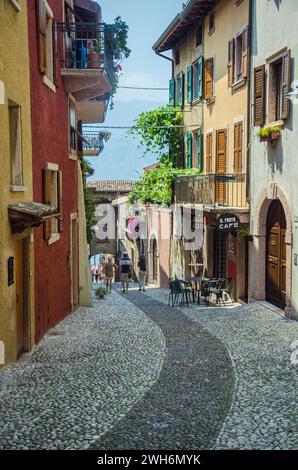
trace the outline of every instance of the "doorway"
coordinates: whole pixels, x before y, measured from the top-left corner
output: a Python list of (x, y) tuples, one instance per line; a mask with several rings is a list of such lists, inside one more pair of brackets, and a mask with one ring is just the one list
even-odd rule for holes
[(75, 310), (79, 304), (79, 273), (78, 242), (78, 223), (77, 214), (71, 216), (71, 227), (70, 231), (71, 239), (71, 311)]
[(227, 274), (227, 234), (218, 230), (215, 230), (214, 245), (214, 273), (215, 277), (220, 277), (224, 278)]
[(30, 343), (29, 298), (30, 293), (29, 290), (30, 286), (29, 281), (29, 276), (30, 272), (29, 265), (29, 238), (28, 237), (16, 241), (15, 272), (16, 311), (16, 322), (17, 344), (17, 358), (24, 352), (29, 351), (30, 347)]
[(283, 206), (279, 200), (274, 200), (269, 207), (267, 217), (267, 231), (266, 244), (267, 248), (266, 259), (266, 300), (271, 303), (281, 308), (285, 308), (286, 304), (286, 241), (286, 220)]

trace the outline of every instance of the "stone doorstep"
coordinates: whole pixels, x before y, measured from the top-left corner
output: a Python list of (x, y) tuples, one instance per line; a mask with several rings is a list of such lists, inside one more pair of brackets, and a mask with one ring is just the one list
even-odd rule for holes
[(278, 307), (266, 301), (254, 300), (252, 300), (252, 303), (256, 303), (273, 312), (283, 317), (286, 317), (285, 312), (285, 311)]

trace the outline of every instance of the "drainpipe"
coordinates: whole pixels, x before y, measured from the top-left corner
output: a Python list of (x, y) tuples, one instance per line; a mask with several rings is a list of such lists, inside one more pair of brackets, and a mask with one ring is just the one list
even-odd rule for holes
[(251, 151), (250, 147), (251, 139), (251, 74), (252, 52), (252, 22), (253, 4), (253, 0), (249, 0), (249, 12), (248, 35), (248, 49), (249, 47), (248, 56), (248, 67), (247, 88), (248, 92), (247, 103), (247, 148), (246, 171), (246, 198), (249, 203), (250, 201), (250, 197), (251, 193), (250, 188), (250, 181), (251, 159)]
[(172, 65), (172, 78), (174, 78), (174, 61), (173, 59), (166, 56), (158, 52), (156, 52), (156, 54), (163, 58), (168, 60), (171, 61)]

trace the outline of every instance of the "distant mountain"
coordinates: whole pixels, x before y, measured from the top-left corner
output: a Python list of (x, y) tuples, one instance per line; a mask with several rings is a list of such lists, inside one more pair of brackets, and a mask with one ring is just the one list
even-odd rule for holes
[[(138, 142), (131, 137), (127, 135), (127, 130), (119, 129), (108, 129), (112, 134), (110, 140), (105, 144), (105, 148), (99, 157), (87, 159), (96, 170), (91, 180), (98, 179), (137, 179), (142, 171), (143, 167), (155, 162), (156, 160), (155, 155), (149, 154), (144, 158), (142, 149), (138, 149)], [(150, 101), (133, 100), (128, 102), (115, 102), (113, 111), (108, 111), (106, 120), (104, 125), (109, 126), (122, 126), (127, 127), (132, 125), (137, 115), (143, 111), (148, 111), (163, 105), (163, 103)]]

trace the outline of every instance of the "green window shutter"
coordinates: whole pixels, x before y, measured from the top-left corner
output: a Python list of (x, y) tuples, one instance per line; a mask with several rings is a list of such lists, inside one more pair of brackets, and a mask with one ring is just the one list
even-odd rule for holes
[(169, 82), (169, 103), (171, 106), (175, 106), (175, 79), (171, 79)]
[(187, 136), (187, 166), (188, 168), (192, 168), (192, 133), (188, 133)]
[(190, 64), (187, 68), (187, 102), (190, 103), (192, 102), (193, 98), (193, 66), (191, 65)]
[(182, 71), (179, 75), (179, 93), (178, 104), (181, 108), (183, 106), (184, 102), (184, 75)]
[(203, 169), (203, 159), (202, 138), (202, 132), (201, 127), (199, 130), (198, 128), (197, 141), (197, 156), (198, 168), (201, 172)]
[(184, 135), (181, 135), (180, 138), (180, 161), (178, 166), (181, 167), (185, 167), (185, 146)]
[(204, 59), (201, 55), (198, 60), (198, 95), (197, 99), (202, 99), (203, 95), (203, 82), (204, 64)]

